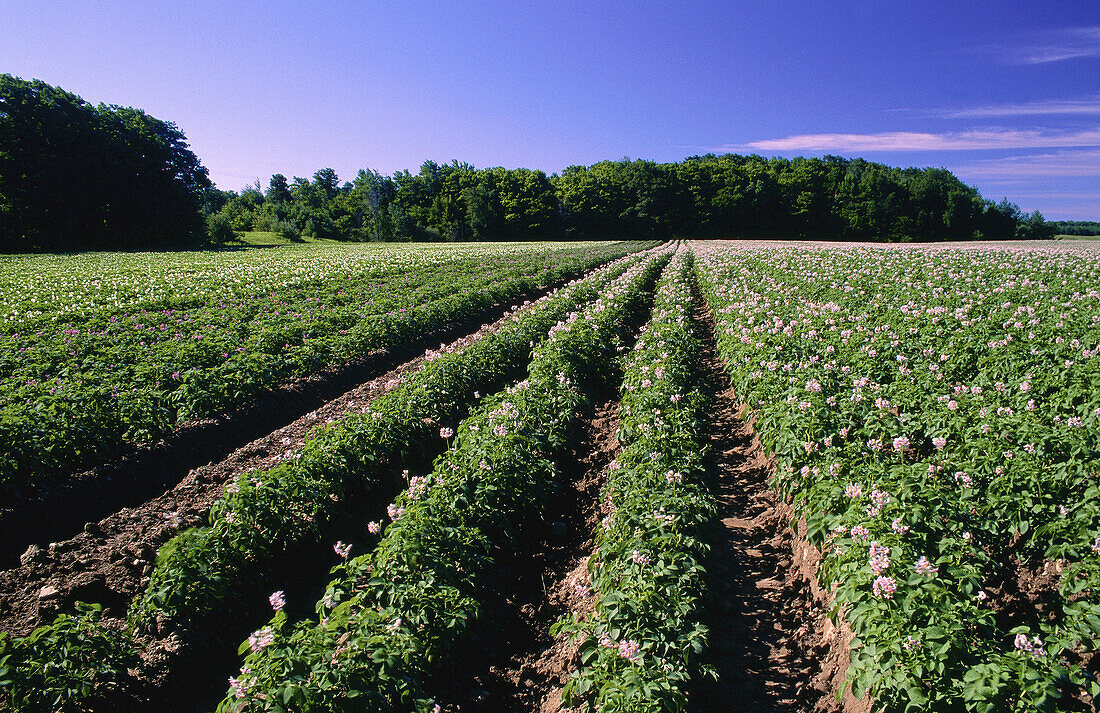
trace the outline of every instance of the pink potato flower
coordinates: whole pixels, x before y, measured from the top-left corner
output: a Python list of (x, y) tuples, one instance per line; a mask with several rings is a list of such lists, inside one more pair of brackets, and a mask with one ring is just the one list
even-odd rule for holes
[(264, 627), (250, 635), (249, 640), (250, 647), (253, 652), (257, 652), (274, 643), (274, 630), (270, 627)]
[(916, 573), (926, 576), (930, 576), (938, 572), (938, 567), (932, 565), (926, 556), (921, 556), (918, 560), (915, 566)]
[(887, 599), (892, 599), (897, 587), (896, 581), (892, 578), (884, 575), (878, 577), (873, 584), (873, 592), (875, 596)]
[(619, 652), (622, 657), (631, 661), (636, 661), (640, 655), (640, 647), (638, 643), (632, 640), (630, 641), (623, 641), (618, 644), (618, 648)]

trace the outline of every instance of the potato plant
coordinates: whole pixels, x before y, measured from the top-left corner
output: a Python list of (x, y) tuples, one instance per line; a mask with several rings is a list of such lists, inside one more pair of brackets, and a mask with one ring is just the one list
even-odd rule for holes
[(506, 327), (453, 354), (441, 354), (404, 383), (338, 423), (316, 429), (300, 453), (268, 471), (244, 473), (226, 487), (224, 495), (212, 505), (209, 526), (181, 532), (161, 548), (148, 588), (131, 612), (131, 619), (144, 630), (159, 617), (198, 621), (231, 594), (245, 567), (259, 568), (293, 544), (315, 540), (324, 521), (337, 507), (348, 487), (376, 487), (385, 464), (400, 463), (415, 450), (432, 449), (441, 424), (453, 422), (486, 389), (528, 358), (531, 344), (545, 337), (548, 327), (581, 305), (595, 299), (608, 282), (640, 258), (630, 255), (545, 298)]
[(443, 251), (350, 246), (247, 253), (247, 259), (223, 253), (137, 256), (11, 258), (0, 263), (0, 493), (17, 494), (28, 486), (121, 453), (125, 447), (158, 439), (183, 421), (225, 412), (284, 382), (365, 356), (372, 350), (397, 345), (543, 285), (577, 276), (605, 261), (639, 249), (640, 244), (602, 243), (591, 247), (486, 245)]
[(580, 665), (564, 690), (563, 698), (568, 706), (588, 711), (684, 711), (691, 677), (701, 672), (701, 655), (706, 643), (706, 628), (700, 621), (705, 588), (703, 558), (708, 549), (706, 541), (707, 524), (717, 511), (704, 479), (705, 435), (707, 396), (700, 392), (699, 344), (691, 332), (693, 305), (690, 286), (693, 279), (690, 251), (683, 249), (675, 256), (658, 286), (652, 318), (627, 356), (621, 394), (619, 439), (624, 449), (611, 465), (602, 497), (610, 509), (596, 534), (597, 550), (589, 561), (595, 610), (589, 615), (571, 615), (555, 625), (554, 633), (566, 633), (580, 645)]
[[(804, 518), (809, 539), (822, 550), (819, 583), (834, 590), (833, 615), (844, 618), (856, 633), (848, 679), (857, 695), (868, 695), (884, 711), (1059, 711), (1068, 696), (1096, 696), (1100, 688), (1080, 662), (1095, 652), (1100, 626), (1096, 584), (1100, 563), (1100, 502), (1094, 476), (1100, 436), (1100, 297), (1095, 287), (1099, 265), (1093, 257), (1065, 251), (806, 249), (698, 250), (702, 288), (716, 313), (719, 348), (736, 390), (752, 409), (760, 439), (778, 461), (774, 484)], [(1009, 615), (1000, 609), (993, 583), (1014, 579), (1016, 568), (1061, 572), (1054, 611)]]
[[(439, 436), (455, 440), (428, 475), (414, 477), (389, 509), (390, 518), (375, 549), (338, 566), (323, 598), (317, 605), (318, 619), (290, 626), (280, 612), (240, 647), (247, 656), (218, 711), (343, 711), (397, 708), (431, 712), (437, 705), (424, 686), (430, 668), (454, 651), (478, 615), (476, 580), (489, 564), (492, 543), (504, 543), (518, 531), (521, 521), (539, 509), (558, 473), (550, 456), (561, 448), (593, 385), (607, 375), (627, 313), (644, 303), (647, 283), (651, 284), (668, 258), (667, 250), (628, 270), (584, 312), (574, 312), (549, 329), (547, 339), (535, 348), (526, 379), (487, 398), (456, 430), (444, 429)], [(344, 543), (336, 543), (337, 551), (347, 555)]]

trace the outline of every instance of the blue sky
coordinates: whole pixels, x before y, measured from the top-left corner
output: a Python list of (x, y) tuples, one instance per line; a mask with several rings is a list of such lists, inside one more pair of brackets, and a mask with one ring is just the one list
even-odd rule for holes
[(305, 176), (329, 166), (347, 180), (361, 167), (388, 173), (430, 160), (560, 171), (567, 166), (627, 157), (672, 161), (696, 154), (725, 151), (785, 156), (834, 154), (902, 165), (947, 167), (995, 201), (1006, 196), (1027, 211), (1038, 209), (1049, 219), (1100, 219), (1100, 3), (1090, 0), (1067, 2), (867, 2), (762, 0), (749, 2), (444, 2), (352, 0), (341, 2), (16, 2), (0, 0), (0, 71), (61, 86), (91, 102), (137, 106), (180, 127), (220, 188), (239, 189), (258, 178), (264, 186), (272, 173)]

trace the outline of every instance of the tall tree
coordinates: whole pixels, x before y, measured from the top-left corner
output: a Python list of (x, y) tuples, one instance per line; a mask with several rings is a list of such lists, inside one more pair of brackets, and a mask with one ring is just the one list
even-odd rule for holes
[(269, 182), (267, 193), (265, 195), (265, 200), (272, 203), (282, 203), (289, 202), (291, 197), (287, 180), (285, 176), (277, 173), (272, 176)]
[(102, 104), (95, 108), (77, 96), (37, 80), (30, 81), (3, 74), (0, 81), (0, 250), (63, 250), (97, 248), (136, 248), (199, 243), (205, 238), (201, 211), (211, 187), (206, 170), (188, 147), (185, 137), (173, 123), (157, 119), (138, 109)]

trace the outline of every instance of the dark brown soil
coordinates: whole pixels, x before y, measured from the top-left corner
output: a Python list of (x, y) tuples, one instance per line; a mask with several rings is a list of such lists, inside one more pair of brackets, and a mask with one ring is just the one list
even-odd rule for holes
[[(606, 468), (619, 451), (617, 402), (609, 395), (593, 394), (597, 402), (592, 413), (582, 419), (573, 439), (572, 451), (554, 459), (561, 473), (561, 489), (544, 508), (542, 515), (511, 549), (500, 547), (494, 554), (495, 566), (486, 579), (479, 598), (484, 607), (474, 636), (461, 657), (450, 659), (432, 680), (432, 694), (450, 711), (534, 711), (552, 713), (562, 710), (560, 693), (575, 665), (576, 650), (562, 637), (555, 639), (548, 631), (566, 613), (592, 609), (587, 563), (594, 546), (592, 536), (601, 517), (600, 491), (606, 479)], [(629, 316), (623, 342), (631, 345), (650, 311), (639, 309)]]
[[(407, 344), (376, 351), (355, 362), (332, 367), (280, 387), (259, 397), (247, 406), (222, 416), (184, 423), (158, 442), (134, 447), (120, 457), (82, 472), (55, 478), (9, 502), (0, 503), (0, 567), (16, 567), (19, 557), (32, 544), (45, 548), (52, 542), (73, 537), (86, 523), (95, 522), (123, 508), (135, 508), (185, 480), (189, 473), (205, 464), (223, 462), (250, 448), (256, 451), (261, 460), (283, 452), (281, 438), (297, 439), (296, 433), (280, 434), (276, 443), (267, 442), (272, 433), (312, 413), (324, 410), (323, 418), (333, 418), (336, 411), (328, 404), (389, 371), (400, 369), (401, 365), (425, 350), (474, 331), (481, 323), (499, 318), (504, 308), (543, 296), (550, 287), (484, 310), (475, 316), (445, 326)], [(178, 508), (168, 502), (165, 515)], [(364, 393), (349, 398), (362, 400)]]
[(1006, 560), (998, 565), (987, 582), (985, 589), (990, 596), (987, 600), (995, 612), (1001, 629), (1006, 631), (1017, 625), (1027, 625), (1037, 628), (1040, 623), (1052, 623), (1061, 618), (1061, 598), (1057, 591), (1064, 565), (1056, 562), (1034, 565), (1022, 561), (1015, 555), (1010, 555)]
[[(842, 612), (836, 624), (828, 618), (824, 618), (819, 627), (820, 640), (827, 646), (827, 652), (815, 685), (828, 688), (831, 694), (818, 700), (812, 709), (814, 713), (833, 713), (838, 710), (847, 713), (871, 713), (874, 701), (868, 698), (857, 699), (847, 687), (846, 676), (851, 654), (850, 643), (855, 634), (844, 619)], [(808, 541), (806, 522), (803, 518), (798, 521), (793, 540), (794, 563), (807, 583), (817, 605), (827, 609), (833, 603), (833, 592), (820, 589), (816, 576), (818, 564), (822, 553)], [(835, 693), (843, 691), (838, 707)], [(790, 514), (790, 509), (783, 503), (780, 507)]]
[(713, 534), (711, 555), (706, 563), (711, 601), (706, 619), (710, 630), (709, 662), (717, 669), (718, 679), (698, 678), (690, 695), (690, 710), (698, 712), (777, 711), (814, 711), (820, 713), (862, 710), (855, 706), (843, 706), (834, 699), (847, 666), (847, 639), (836, 631), (827, 617), (826, 597), (817, 589), (812, 561), (806, 562), (805, 543), (792, 528), (791, 511), (767, 485), (775, 463), (766, 457), (749, 423), (742, 419), (743, 406), (733, 392), (714, 348), (713, 322), (701, 299), (697, 299), (696, 332), (704, 346), (705, 392), (716, 395), (710, 424), (711, 466), (720, 519)]
[[(88, 522), (81, 533), (67, 540), (28, 548), (19, 567), (0, 573), (0, 630), (19, 636), (51, 620), (60, 611), (69, 611), (76, 600), (103, 603), (107, 617), (124, 617), (130, 601), (145, 587), (158, 549), (180, 529), (204, 524), (211, 505), (220, 495), (226, 482), (242, 472), (269, 468), (301, 448), (309, 432), (319, 424), (340, 420), (348, 412), (361, 411), (370, 400), (396, 387), (404, 376), (420, 368), (427, 357), (423, 354), (382, 375), (358, 385), (295, 420), (229, 453), (225, 458), (187, 471), (188, 459), (177, 465), (183, 476), (177, 486), (137, 507), (126, 507), (97, 522)], [(460, 348), (501, 327), (515, 313), (510, 309), (503, 318), (443, 347), (450, 350)]]
[(582, 424), (572, 452), (556, 460), (562, 473), (562, 491), (546, 506), (542, 519), (532, 524), (518, 548), (496, 552), (498, 565), (486, 579), (481, 598), (485, 608), (476, 628), (486, 634), (477, 636), (434, 679), (435, 690), (430, 691), (451, 711), (532, 711), (543, 713), (560, 710), (560, 691), (575, 665), (575, 650), (562, 638), (556, 639), (549, 634), (550, 626), (568, 612), (586, 607), (584, 591), (588, 591), (587, 555), (593, 550), (592, 535), (598, 523), (599, 492), (605, 479), (606, 467), (618, 451), (616, 402), (598, 404), (593, 415)]
[[(1038, 631), (1041, 624), (1060, 625), (1064, 618), (1064, 600), (1058, 589), (1065, 566), (1063, 561), (1029, 562), (1012, 553), (1000, 559), (995, 559), (996, 564), (986, 584), (987, 600), (995, 614), (999, 629), (1003, 632), (1018, 626), (1027, 626), (1033, 631)], [(1095, 705), (1091, 696), (1083, 688), (1064, 692), (1060, 710), (1071, 711), (1096, 711)], [(1094, 678), (1100, 677), (1100, 656), (1080, 649), (1075, 652), (1067, 652), (1063, 655), (1069, 662), (1081, 666)]]

